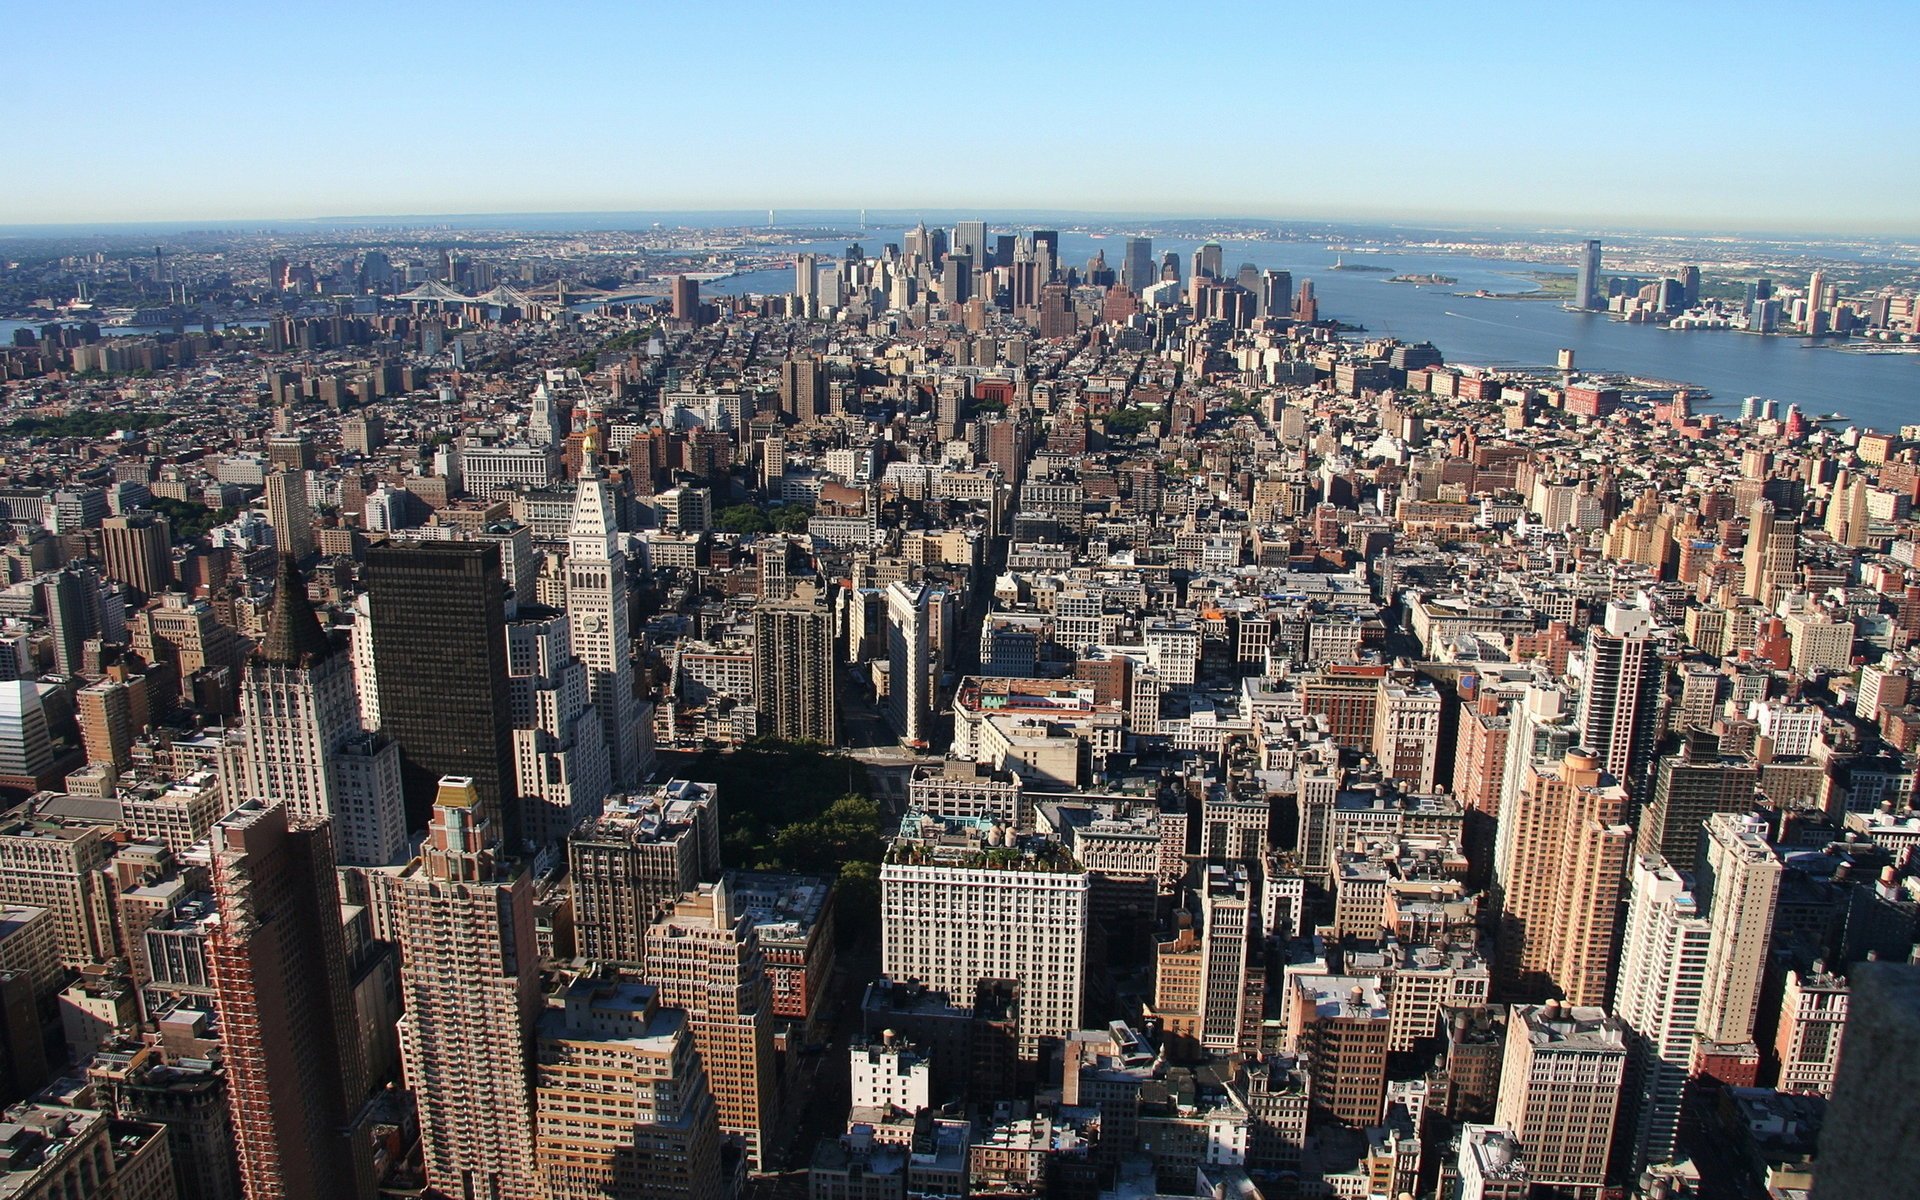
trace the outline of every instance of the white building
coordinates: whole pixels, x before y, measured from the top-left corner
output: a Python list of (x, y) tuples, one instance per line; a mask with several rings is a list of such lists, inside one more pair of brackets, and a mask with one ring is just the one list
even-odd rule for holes
[(883, 972), (894, 981), (914, 980), (950, 995), (955, 1004), (970, 1005), (980, 980), (1017, 980), (1020, 1041), (1024, 1054), (1034, 1054), (1043, 1039), (1068, 1037), (1081, 1026), (1085, 985), (1090, 876), (1055, 841), (1037, 837), (1018, 837), (985, 821), (943, 820), (909, 812), (882, 868)]

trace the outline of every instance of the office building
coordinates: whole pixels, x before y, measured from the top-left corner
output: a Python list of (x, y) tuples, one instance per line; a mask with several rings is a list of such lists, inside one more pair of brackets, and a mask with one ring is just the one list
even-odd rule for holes
[(1159, 281), (1159, 274), (1153, 257), (1152, 238), (1142, 237), (1127, 238), (1121, 269), (1121, 285), (1137, 296)]
[(308, 500), (306, 474), (302, 471), (281, 470), (268, 476), (265, 483), (268, 522), (274, 532), (277, 551), (293, 557), (296, 562), (305, 562), (314, 552), (314, 541), (312, 515)]
[(1011, 979), (1020, 981), (1018, 1020), (1022, 1054), (1033, 1056), (1044, 1039), (1062, 1039), (1080, 1028), (1087, 977), (1090, 876), (1059, 843), (1045, 837), (1015, 835), (985, 819), (937, 818), (909, 812), (882, 866), (882, 971), (893, 980), (915, 980), (956, 997), (972, 996), (982, 980)]
[(285, 803), (292, 823), (306, 825), (331, 820), (338, 861), (351, 865), (385, 865), (405, 851), (406, 833), (404, 802), (399, 790), (397, 747), (382, 741), (366, 743), (367, 757), (353, 764), (364, 768), (347, 777), (348, 744), (358, 740), (360, 711), (349, 656), (320, 625), (293, 556), (283, 553), (267, 634), (248, 662), (240, 694), (245, 733), (244, 797)]
[(172, 581), (171, 526), (165, 518), (150, 512), (141, 511), (103, 519), (100, 526), (101, 556), (108, 577), (123, 582), (142, 599), (161, 595)]
[(651, 710), (636, 698), (632, 666), (632, 645), (625, 556), (619, 547), (613, 500), (600, 467), (595, 428), (590, 414), (573, 517), (569, 531), (566, 570), (567, 610), (572, 619), (573, 648), (587, 668), (588, 694), (601, 719), (609, 770), (615, 787), (632, 787), (653, 773)]
[(1760, 770), (1749, 760), (1721, 755), (1719, 736), (1703, 729), (1689, 729), (1678, 752), (1662, 757), (1656, 765), (1651, 801), (1640, 819), (1636, 848), (1638, 855), (1656, 854), (1689, 870), (1697, 863), (1704, 822), (1714, 813), (1744, 813), (1753, 806)]
[(1744, 593), (1756, 600), (1770, 613), (1781, 599), (1795, 588), (1798, 568), (1798, 525), (1795, 520), (1780, 515), (1773, 501), (1765, 498), (1754, 501), (1750, 514), (1746, 544), (1742, 552), (1744, 567)]
[(1511, 1132), (1525, 1148), (1536, 1193), (1567, 1197), (1577, 1200), (1600, 1200), (1605, 1186), (1625, 1080), (1627, 1048), (1624, 1026), (1599, 1008), (1548, 1003), (1542, 1006), (1518, 1005), (1510, 1013), (1495, 1123)]
[(528, 1076), (532, 1029), (542, 1004), (534, 922), (532, 881), (525, 871), (501, 863), (492, 817), (472, 779), (451, 776), (441, 779), (422, 852), (401, 874), (372, 876), (388, 930), (400, 952), (403, 1011), (398, 1030), (404, 1076), (415, 1097), (427, 1183), (452, 1196), (509, 1197), (534, 1195), (534, 1120)]
[(1701, 872), (1696, 886), (1712, 932), (1699, 1027), (1702, 1039), (1714, 1044), (1743, 1044), (1752, 1042), (1783, 870), (1780, 859), (1766, 840), (1764, 818), (1722, 813), (1708, 818)]
[(836, 672), (833, 645), (833, 615), (811, 588), (800, 587), (787, 601), (756, 606), (753, 616), (755, 633), (753, 698), (758, 710), (761, 734), (775, 738), (833, 744), (838, 734)]
[(612, 786), (600, 713), (590, 702), (587, 668), (573, 650), (572, 621), (567, 612), (523, 607), (507, 627), (509, 685), (513, 718), (514, 793), (526, 838), (538, 846), (557, 846), (573, 827), (595, 814)]
[(1843, 1034), (1848, 1016), (1850, 994), (1847, 980), (1825, 970), (1824, 962), (1815, 962), (1809, 971), (1791, 970), (1787, 973), (1774, 1042), (1775, 1056), (1779, 1066), (1777, 1090), (1788, 1093), (1831, 1096), (1838, 1066)]
[(1312, 1081), (1311, 1105), (1320, 1116), (1358, 1130), (1381, 1123), (1384, 1117), (1391, 1018), (1379, 978), (1302, 973), (1291, 975), (1286, 1006), (1286, 1052), (1305, 1058)]
[(934, 670), (932, 647), (932, 589), (927, 585), (895, 581), (886, 588), (888, 661), (889, 667), (885, 713), (894, 731), (904, 745), (922, 747), (930, 744), (932, 734)]
[[(60, 962), (70, 970), (109, 961), (116, 953), (109, 879), (106, 868), (116, 849), (111, 826), (45, 812), (46, 801), (57, 797), (42, 797), (10, 811), (0, 821), (0, 903), (48, 910), (53, 916)], [(4, 697), (12, 684), (0, 685), (0, 697)]]
[(399, 744), (408, 829), (426, 828), (443, 775), (458, 775), (472, 779), (481, 805), (508, 846), (520, 846), (516, 806), (510, 804), (512, 727), (505, 643), (504, 595), (498, 546), (484, 541), (373, 545), (367, 553), (366, 573), (382, 732)]
[(786, 359), (781, 365), (781, 410), (790, 423), (807, 424), (826, 415), (828, 402), (828, 370), (824, 360), (814, 355), (803, 355)]
[(628, 980), (582, 976), (569, 985), (559, 1006), (549, 1006), (539, 1020), (535, 1054), (536, 1168), (541, 1196), (548, 1200), (720, 1200), (726, 1193), (714, 1100), (684, 1012), (660, 1006), (658, 989)]
[(702, 880), (719, 878), (719, 802), (715, 785), (676, 779), (656, 789), (607, 797), (602, 812), (576, 826), (566, 843), (579, 957), (593, 961), (637, 965), (644, 961), (647, 930), (668, 909)]
[(1577, 266), (1574, 300), (1574, 307), (1590, 311), (1604, 309), (1606, 300), (1601, 272), (1602, 266), (1602, 242), (1597, 239), (1589, 239), (1584, 243)]
[(714, 1095), (721, 1132), (741, 1146), (751, 1170), (772, 1170), (778, 1144), (772, 1000), (764, 961), (751, 917), (731, 906), (725, 883), (703, 884), (684, 896), (647, 931), (641, 977), (658, 988), (660, 1004), (686, 1011), (694, 1044)]
[(221, 1043), (243, 1193), (252, 1200), (356, 1200), (372, 1191), (371, 1145), (347, 1133), (366, 1091), (365, 1067), (346, 975), (346, 959), (329, 832), (326, 825), (290, 826), (287, 807), (249, 802), (219, 821), (212, 837), (212, 884), (219, 917), (207, 936), (212, 985), (221, 1016)]

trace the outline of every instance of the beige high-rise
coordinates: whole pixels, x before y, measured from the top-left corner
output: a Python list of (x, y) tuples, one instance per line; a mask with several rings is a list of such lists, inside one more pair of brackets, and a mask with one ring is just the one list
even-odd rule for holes
[(1632, 839), (1627, 791), (1601, 771), (1592, 753), (1575, 748), (1555, 766), (1528, 765), (1512, 805), (1502, 810), (1501, 821), (1513, 825), (1499, 874), (1503, 887), (1499, 934), (1499, 984), (1509, 996), (1536, 997), (1558, 993), (1572, 1005), (1593, 1005), (1605, 1002), (1615, 958), (1615, 928)]
[(541, 1006), (531, 879), (524, 871), (495, 864), (496, 834), (471, 778), (448, 776), (442, 779), (422, 853), (399, 875), (376, 875), (387, 933), (400, 948), (404, 1013), (399, 1026), (405, 1080), (415, 1094), (427, 1182), (452, 1196), (510, 1199), (534, 1195), (533, 1108), (527, 1073), (532, 1030)]
[(1604, 1187), (1625, 1078), (1627, 1047), (1625, 1026), (1596, 1007), (1565, 1007), (1551, 1002), (1543, 1006), (1515, 1005), (1509, 1019), (1495, 1123), (1511, 1131), (1523, 1146), (1532, 1177), (1541, 1194), (1598, 1200)]
[(724, 884), (703, 884), (680, 899), (647, 933), (643, 979), (658, 988), (661, 1003), (687, 1012), (694, 1042), (714, 1094), (721, 1132), (742, 1143), (750, 1170), (768, 1170), (776, 1097), (771, 994), (760, 946), (749, 914), (732, 912)]
[(537, 1139), (536, 1159), (544, 1200), (720, 1200), (724, 1190), (715, 1106), (700, 1059), (695, 1052), (686, 1012), (660, 1007), (657, 988), (631, 981), (585, 977), (569, 986), (562, 1004), (543, 1013), (538, 1030), (536, 1079)]

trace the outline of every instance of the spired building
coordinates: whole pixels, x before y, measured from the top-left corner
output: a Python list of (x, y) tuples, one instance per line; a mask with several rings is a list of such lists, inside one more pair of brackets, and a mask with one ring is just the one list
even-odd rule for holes
[(500, 553), (496, 543), (424, 542), (410, 545), (381, 544), (368, 549), (366, 572), (382, 731), (399, 743), (408, 830), (426, 828), (443, 775), (459, 775), (472, 780), (478, 804), (497, 822), (493, 828), (505, 846), (521, 846), (517, 806), (506, 803), (513, 779), (510, 753), (513, 742)]
[(296, 824), (332, 820), (339, 862), (350, 865), (386, 865), (405, 853), (406, 827), (398, 748), (389, 741), (361, 733), (359, 707), (350, 659), (320, 625), (292, 555), (283, 555), (268, 632), (247, 666), (241, 697), (246, 732), (245, 795), (284, 803)]
[(568, 543), (566, 574), (567, 610), (572, 619), (575, 651), (588, 668), (588, 695), (600, 716), (611, 776), (615, 787), (632, 787), (653, 773), (652, 714), (642, 713), (635, 695), (631, 660), (632, 646), (624, 553), (619, 549), (614, 509), (598, 459), (595, 422), (590, 415), (582, 450), (583, 462)]
[(471, 778), (442, 778), (422, 855), (398, 875), (375, 875), (389, 930), (401, 953), (401, 988), (405, 1010), (399, 1024), (404, 1075), (416, 1095), (426, 1176), (430, 1184), (452, 1196), (502, 1199), (534, 1195), (532, 1099), (528, 1087), (529, 1040), (542, 1003), (530, 876), (525, 871), (500, 863), (490, 814)]

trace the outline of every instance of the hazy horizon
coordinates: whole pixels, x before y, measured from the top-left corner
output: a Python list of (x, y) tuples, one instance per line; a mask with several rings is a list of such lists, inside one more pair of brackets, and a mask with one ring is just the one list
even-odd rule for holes
[(1808, 92), (1802, 82), (1844, 79), (1846, 97), (1904, 96), (1920, 31), (1920, 5), (1861, 4), (1842, 21), (1808, 22), (1799, 6), (1615, 4), (1604, 9), (1386, 4), (1366, 11), (1227, 3), (1170, 20), (1164, 8), (1128, 2), (1043, 8), (987, 2), (959, 21), (889, 4), (669, 6), (585, 3), (539, 15), (501, 3), (340, 4), (235, 18), (226, 6), (188, 1), (157, 7), (107, 0), (84, 9), (35, 5), (9, 14), (15, 61), (0, 90), (13, 129), (36, 131), (31, 152), (14, 155), (0, 225), (241, 224), (350, 219), (352, 214), (443, 215), (809, 210), (1118, 212), (1281, 220), (1891, 236), (1914, 235), (1920, 160), (1874, 110)]

